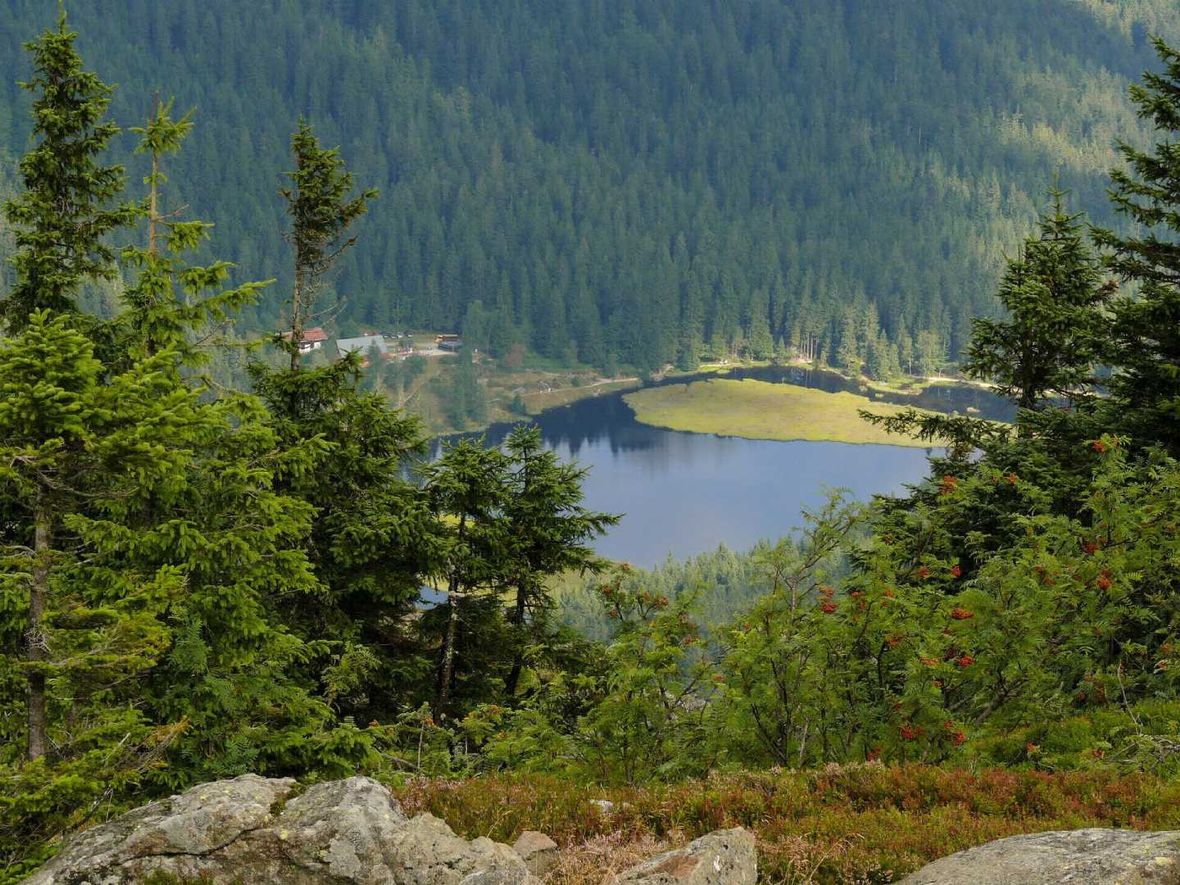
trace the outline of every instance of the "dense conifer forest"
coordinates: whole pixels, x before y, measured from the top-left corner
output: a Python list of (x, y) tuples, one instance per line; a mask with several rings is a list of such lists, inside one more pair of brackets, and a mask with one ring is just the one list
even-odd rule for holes
[[(276, 192), (288, 159), (287, 137), (301, 113), (350, 161), (360, 181), (381, 189), (364, 242), (343, 261), (334, 289), (340, 330), (423, 328), (466, 332), (474, 345), (501, 356), (519, 342), (547, 357), (599, 367), (693, 365), (704, 355), (802, 353), (850, 370), (930, 372), (964, 350), (972, 316), (993, 310), (989, 297), (1009, 246), (1029, 230), (1055, 176), (1098, 221), (1111, 221), (1104, 194), (1114, 138), (1142, 132), (1122, 97), (1127, 83), (1151, 62), (1147, 33), (1180, 34), (1180, 19), (1171, 3), (1055, 0), (1039, 5), (935, 0), (715, 4), (700, 0), (673, 2), (397, 2), (142, 2), (77, 4), (82, 50), (119, 88), (111, 112), (125, 126), (143, 119), (160, 89), (201, 123), (174, 167), (174, 201), (217, 223), (215, 253), (238, 263), (245, 277), (280, 280), (243, 320), (254, 331), (275, 326), (289, 285)], [(0, 156), (24, 153), (30, 127), (16, 81), (28, 75), (19, 44), (53, 17), (52, 3), (14, 0), (0, 24)]]

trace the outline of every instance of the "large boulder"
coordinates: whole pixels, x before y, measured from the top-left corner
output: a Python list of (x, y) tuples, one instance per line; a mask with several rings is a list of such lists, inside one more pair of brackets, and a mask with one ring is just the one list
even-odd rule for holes
[(528, 871), (523, 859), (510, 847), (483, 837), (467, 842), (454, 834), (443, 821), (429, 814), (422, 814), (412, 819), (394, 835), (390, 847), (394, 878), (387, 880), (402, 885), (513, 885), (537, 881)]
[(513, 849), (519, 854), (532, 874), (538, 877), (544, 877), (553, 867), (559, 859), (559, 846), (549, 837), (544, 833), (529, 830), (522, 833), (513, 845)]
[(755, 885), (757, 878), (757, 861), (754, 835), (748, 831), (739, 827), (734, 829), (714, 831), (692, 842), (688, 846), (659, 855), (616, 876), (612, 881), (613, 885)]
[(510, 848), (487, 839), (463, 840), (438, 819), (424, 814), (409, 821), (388, 790), (372, 779), (361, 777), (315, 785), (298, 795), (294, 780), (247, 776), (198, 786), (181, 795), (158, 801), (73, 837), (53, 860), (27, 880), (25, 885), (122, 885), (160, 876), (215, 885), (232, 883), (309, 885), (536, 885), (520, 856)]
[(903, 880), (904, 885), (1043, 885), (1066, 882), (1076, 885), (1095, 883), (1119, 883), (1123, 885), (1180, 885), (1180, 832), (1144, 832), (1109, 829), (1084, 829), (1070, 832), (1050, 832), (1006, 838), (945, 857), (930, 864)]

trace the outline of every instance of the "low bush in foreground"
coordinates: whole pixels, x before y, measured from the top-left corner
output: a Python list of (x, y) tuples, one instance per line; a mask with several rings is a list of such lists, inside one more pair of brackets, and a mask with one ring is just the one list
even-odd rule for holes
[[(548, 881), (565, 885), (599, 883), (604, 875), (664, 847), (679, 844), (717, 828), (745, 825), (757, 834), (763, 882), (893, 882), (934, 859), (968, 847), (1015, 834), (1095, 826), (1152, 829), (1180, 828), (1180, 784), (1141, 775), (1124, 777), (1092, 772), (1047, 773), (1030, 771), (946, 769), (920, 765), (892, 767), (870, 764), (801, 772), (718, 774), (702, 780), (637, 788), (611, 788), (547, 777), (497, 776), (466, 780), (419, 779), (395, 789), (408, 813), (432, 812), (467, 838), (483, 836), (510, 843), (523, 829), (541, 829), (561, 844), (565, 859)], [(600, 812), (593, 799), (615, 803), (611, 813)]]

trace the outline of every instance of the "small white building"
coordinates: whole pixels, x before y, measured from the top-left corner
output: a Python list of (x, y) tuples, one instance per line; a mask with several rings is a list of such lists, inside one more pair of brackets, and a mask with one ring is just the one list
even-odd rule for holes
[(304, 331), (299, 344), (299, 351), (301, 354), (310, 352), (321, 349), (326, 341), (328, 336), (322, 327), (314, 327)]
[[(329, 337), (322, 327), (313, 327), (302, 332), (298, 347), (299, 354), (306, 354), (322, 348)], [(283, 332), (278, 336), (285, 341), (290, 341), (292, 337), (292, 332)]]

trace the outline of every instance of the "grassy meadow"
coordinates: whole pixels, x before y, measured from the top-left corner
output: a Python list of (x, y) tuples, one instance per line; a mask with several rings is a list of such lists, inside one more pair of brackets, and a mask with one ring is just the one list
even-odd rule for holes
[(673, 385), (636, 391), (624, 397), (640, 422), (675, 430), (759, 439), (784, 440), (831, 441), (864, 444), (887, 444), (926, 447), (929, 443), (888, 433), (863, 420), (857, 412), (862, 409), (883, 415), (900, 414), (904, 407), (874, 401), (848, 392), (831, 393), (793, 385), (752, 380), (713, 379), (684, 385)]

